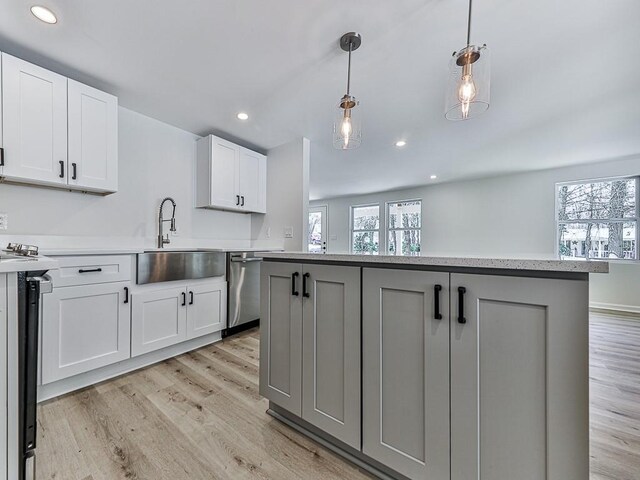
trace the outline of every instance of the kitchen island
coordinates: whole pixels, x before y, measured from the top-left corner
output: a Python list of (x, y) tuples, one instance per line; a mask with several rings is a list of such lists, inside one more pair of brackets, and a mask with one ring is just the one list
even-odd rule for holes
[(269, 400), (269, 413), (381, 478), (444, 480), (541, 480), (588, 479), (588, 291), (589, 273), (608, 273), (608, 263), (549, 259), (518, 259), (450, 257), (410, 257), (265, 253), (261, 284), (261, 336), (260, 393)]

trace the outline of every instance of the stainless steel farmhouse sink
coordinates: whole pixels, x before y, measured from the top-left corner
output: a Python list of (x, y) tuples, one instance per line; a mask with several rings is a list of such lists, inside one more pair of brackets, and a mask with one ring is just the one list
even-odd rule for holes
[(179, 280), (198, 279), (226, 275), (226, 257), (224, 252), (196, 251), (155, 251), (142, 253), (137, 255), (137, 284), (144, 284)]

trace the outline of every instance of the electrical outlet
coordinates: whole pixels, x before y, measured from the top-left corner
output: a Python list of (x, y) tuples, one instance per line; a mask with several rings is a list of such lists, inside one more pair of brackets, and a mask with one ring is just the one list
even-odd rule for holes
[(285, 227), (284, 230), (284, 237), (287, 238), (294, 238), (293, 227)]
[(8, 214), (6, 213), (0, 213), (0, 230), (7, 230), (8, 228)]

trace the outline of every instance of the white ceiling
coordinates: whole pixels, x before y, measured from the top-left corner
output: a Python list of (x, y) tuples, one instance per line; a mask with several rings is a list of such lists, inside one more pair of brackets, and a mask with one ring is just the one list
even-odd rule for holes
[[(318, 198), (385, 190), (428, 183), (431, 173), (445, 181), (589, 162), (640, 154), (640, 3), (636, 0), (475, 0), (472, 43), (487, 43), (492, 52), (492, 104), (487, 114), (466, 122), (451, 123), (444, 119), (444, 92), (449, 56), (465, 44), (466, 1), (458, 0), (41, 0), (58, 14), (60, 22), (52, 27), (34, 20), (28, 8), (37, 0), (4, 2), (0, 23), (0, 48), (118, 95), (121, 105), (199, 134), (217, 133), (263, 151), (304, 135), (312, 141), (311, 198)], [(332, 148), (331, 133), (335, 105), (344, 92), (347, 57), (336, 45), (341, 34), (353, 30), (362, 33), (363, 45), (353, 56), (352, 92), (361, 102), (364, 142), (359, 150), (337, 151)], [(250, 113), (250, 121), (241, 123), (234, 117), (239, 110)], [(400, 137), (409, 143), (401, 150), (393, 145)]]

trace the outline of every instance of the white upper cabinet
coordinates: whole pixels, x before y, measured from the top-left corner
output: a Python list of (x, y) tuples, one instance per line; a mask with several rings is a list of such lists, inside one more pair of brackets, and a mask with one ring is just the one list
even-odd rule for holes
[(67, 78), (3, 53), (2, 58), (2, 102), (4, 162), (2, 175), (12, 180), (40, 183), (67, 185)]
[(197, 141), (197, 151), (196, 186), (197, 190), (196, 201), (196, 207), (211, 208), (252, 213), (266, 213), (266, 157), (260, 154), (220, 138), (210, 135)]
[(102, 193), (111, 193), (117, 191), (118, 161), (117, 98), (22, 60), (2, 53), (2, 92), (0, 105), (2, 112), (0, 143), (3, 149), (0, 165), (0, 175), (10, 181), (31, 184), (36, 184)]
[(241, 147), (239, 161), (239, 193), (241, 197), (241, 204), (245, 210), (260, 213), (266, 213), (266, 158), (265, 156)]
[(117, 129), (118, 101), (116, 97), (69, 79), (68, 84), (68, 144), (69, 184), (84, 187), (89, 190), (116, 192), (118, 185), (118, 134)]

